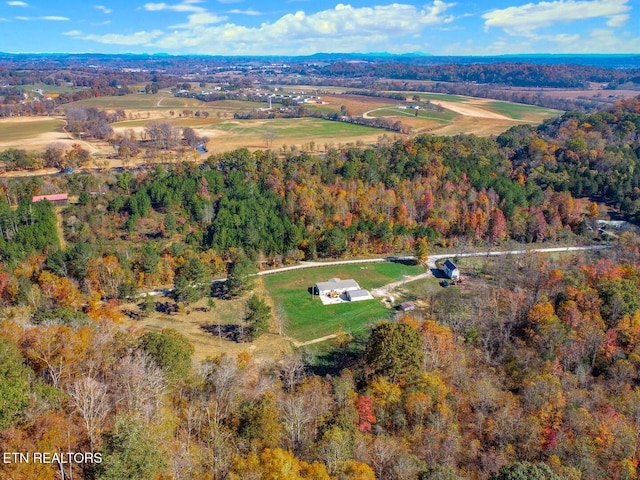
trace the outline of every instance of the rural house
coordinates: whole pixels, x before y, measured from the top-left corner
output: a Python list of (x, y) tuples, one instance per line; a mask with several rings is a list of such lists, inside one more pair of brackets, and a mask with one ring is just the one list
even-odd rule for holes
[(342, 280), (338, 278), (333, 278), (325, 282), (317, 282), (315, 289), (315, 294), (320, 295), (328, 295), (334, 292), (340, 292), (340, 293), (357, 290), (360, 290), (360, 287), (356, 281), (352, 279), (348, 279)]
[(455, 281), (459, 280), (460, 274), (459, 270), (454, 263), (447, 259), (444, 263), (444, 267), (443, 269), (448, 278), (449, 278), (454, 281)]
[(373, 299), (373, 296), (366, 290), (361, 288), (355, 280), (351, 279), (347, 279), (343, 280), (338, 278), (333, 278), (325, 282), (318, 282), (314, 288), (314, 294), (319, 295), (321, 300), (324, 305), (346, 302), (352, 302)]

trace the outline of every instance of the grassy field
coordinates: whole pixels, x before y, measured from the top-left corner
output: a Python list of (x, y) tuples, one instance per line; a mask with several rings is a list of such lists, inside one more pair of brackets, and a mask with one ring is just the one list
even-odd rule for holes
[(12, 119), (0, 120), (0, 142), (13, 142), (17, 143), (22, 142), (27, 142), (31, 139), (40, 135), (55, 132), (62, 132), (62, 128), (66, 123), (61, 119), (46, 117), (33, 117), (28, 121), (23, 121), (19, 122)]
[(105, 97), (99, 97), (83, 100), (66, 105), (62, 107), (73, 106), (94, 107), (100, 109), (112, 110), (116, 109), (131, 110), (165, 110), (187, 108), (199, 108), (207, 104), (199, 100), (191, 98), (174, 97), (170, 92), (160, 92), (156, 94), (133, 94), (121, 96)]
[[(416, 110), (410, 109), (402, 110), (395, 107), (384, 107), (368, 112), (368, 115), (375, 117), (402, 117), (432, 120), (442, 124), (447, 124), (455, 120), (458, 115), (449, 111), (445, 111), (439, 112), (434, 110), (423, 108), (419, 110), (417, 117), (415, 114)], [(402, 121), (404, 118), (400, 118)]]
[(517, 120), (530, 119), (533, 117), (538, 117), (542, 120), (553, 117), (558, 115), (558, 111), (529, 105), (506, 102), (491, 101), (486, 105), (490, 110)]
[[(195, 359), (203, 360), (209, 357), (213, 358), (225, 354), (234, 356), (243, 353), (247, 353), (257, 360), (266, 358), (273, 359), (290, 350), (290, 342), (284, 338), (271, 334), (265, 334), (252, 343), (238, 343), (220, 338), (216, 335), (207, 331), (205, 327), (220, 324), (237, 324), (244, 315), (247, 296), (228, 300), (216, 299), (214, 308), (209, 311), (203, 311), (207, 304), (207, 299), (203, 299), (194, 304), (189, 306), (189, 315), (185, 312), (172, 315), (155, 312), (147, 318), (132, 323), (137, 327), (147, 331), (153, 331), (158, 332), (165, 328), (172, 328), (186, 336), (195, 348)], [(268, 297), (261, 278), (257, 278), (255, 284), (254, 293), (263, 298)], [(162, 297), (156, 297), (157, 301), (162, 302), (170, 300)], [(126, 308), (137, 309), (131, 305)]]
[(36, 83), (38, 84), (22, 85), (17, 85), (16, 88), (20, 89), (35, 98), (39, 98), (39, 95), (32, 91), (38, 89), (42, 90), (44, 95), (50, 94), (54, 94), (67, 93), (76, 91), (87, 90), (89, 87), (75, 87), (70, 84), (57, 86), (55, 85), (49, 85), (42, 83)]
[[(443, 94), (431, 93), (420, 93), (418, 94), (423, 102), (429, 100), (433, 102), (443, 101), (452, 102), (467, 102), (473, 100), (472, 97), (468, 97), (459, 95)], [(412, 92), (401, 92), (408, 94), (409, 98), (415, 94)]]
[(319, 281), (325, 281), (331, 278), (354, 278), (364, 289), (370, 289), (401, 280), (404, 275), (413, 275), (424, 272), (424, 268), (419, 266), (409, 266), (396, 263), (385, 262), (362, 265), (351, 265), (331, 266), (283, 273), (264, 277), (266, 290), (275, 304), (282, 304), (288, 319), (286, 334), (300, 341), (306, 341), (336, 333), (340, 329), (352, 333), (357, 333), (366, 329), (369, 324), (388, 317), (390, 310), (384, 306), (379, 299), (354, 303), (347, 303), (323, 306), (318, 296), (309, 295), (308, 288), (312, 287)]
[[(192, 127), (201, 135), (209, 138), (208, 150), (212, 153), (219, 153), (240, 148), (277, 150), (294, 146), (305, 149), (313, 142), (321, 149), (325, 145), (338, 146), (348, 144), (373, 145), (384, 134), (404, 138), (407, 134), (400, 134), (381, 129), (313, 118), (258, 120), (235, 120), (234, 114), (245, 114), (266, 105), (261, 103), (235, 100), (204, 102), (195, 99), (174, 97), (167, 89), (154, 94), (135, 94), (113, 97), (100, 97), (67, 104), (57, 110), (58, 116), (56, 120), (43, 117), (28, 119), (20, 117), (0, 121), (0, 148), (23, 148), (42, 152), (49, 143), (62, 141), (66, 144), (79, 143), (96, 158), (106, 158), (114, 153), (108, 142), (82, 141), (68, 137), (61, 129), (65, 109), (71, 106), (94, 107), (106, 111), (124, 110), (127, 120), (111, 125), (117, 132), (131, 128), (140, 136), (150, 120), (167, 121), (180, 128)], [(525, 123), (536, 124), (559, 113), (551, 110), (525, 105), (453, 95), (418, 93), (422, 101), (442, 102), (443, 111), (421, 108), (415, 117), (415, 110), (403, 110), (396, 108), (403, 101), (386, 98), (343, 93), (345, 88), (282, 87), (282, 91), (293, 91), (320, 95), (324, 104), (306, 104), (309, 110), (340, 114), (343, 107), (353, 116), (385, 117), (412, 129), (410, 135), (429, 133), (443, 135), (474, 134), (481, 136), (498, 135), (514, 125)], [(182, 115), (185, 110), (207, 112), (208, 118)], [(51, 91), (44, 85), (24, 86), (29, 89), (40, 87), (46, 92)], [(405, 91), (401, 93), (409, 99), (417, 93)], [(64, 91), (67, 87), (61, 87), (57, 90)]]
[(236, 121), (223, 122), (211, 125), (211, 128), (219, 129), (231, 134), (236, 137), (251, 138), (262, 138), (267, 130), (273, 130), (279, 140), (295, 142), (301, 140), (306, 141), (315, 139), (348, 138), (363, 135), (380, 133), (379, 129), (345, 123), (312, 118), (304, 118), (300, 119), (285, 119)]

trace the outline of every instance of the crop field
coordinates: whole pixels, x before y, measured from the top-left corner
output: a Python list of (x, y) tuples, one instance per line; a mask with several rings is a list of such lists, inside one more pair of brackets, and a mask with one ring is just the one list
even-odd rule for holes
[[(411, 119), (432, 120), (438, 123), (445, 124), (449, 124), (457, 118), (456, 114), (450, 111), (446, 111), (439, 112), (435, 110), (424, 108), (418, 110), (410, 109), (400, 109), (397, 107), (383, 107), (367, 112), (367, 116), (378, 117), (400, 117), (401, 121), (405, 117)], [(418, 113), (416, 116), (416, 110)]]
[(278, 139), (284, 139), (291, 141), (298, 139), (303, 141), (324, 139), (347, 138), (364, 135), (376, 135), (380, 133), (378, 129), (345, 123), (312, 118), (304, 118), (300, 119), (287, 119), (231, 121), (214, 124), (209, 128), (215, 128), (236, 136), (250, 139), (264, 136), (265, 132), (272, 129)]
[(13, 118), (0, 120), (0, 148), (18, 148), (28, 150), (40, 150), (45, 148), (47, 144), (59, 141), (65, 142), (69, 140), (66, 134), (62, 131), (65, 121), (59, 118), (49, 117), (15, 117)]
[(307, 290), (319, 281), (324, 281), (336, 277), (344, 279), (353, 277), (364, 289), (370, 289), (401, 280), (404, 275), (413, 275), (424, 272), (424, 268), (420, 266), (411, 266), (395, 263), (385, 262), (362, 265), (349, 265), (331, 266), (288, 272), (263, 277), (266, 290), (275, 304), (282, 304), (288, 319), (286, 329), (287, 335), (299, 341), (306, 341), (333, 334), (340, 330), (355, 333), (365, 330), (370, 324), (388, 317), (390, 310), (378, 299), (359, 302), (330, 305), (323, 305), (318, 297), (310, 294)]
[[(470, 97), (458, 95), (444, 94), (432, 93), (418, 93), (422, 101), (441, 102), (441, 101), (452, 102), (467, 102), (474, 99)], [(411, 93), (403, 92), (409, 95)]]
[[(320, 148), (326, 145), (337, 146), (352, 143), (374, 144), (382, 135), (405, 136), (381, 129), (313, 118), (286, 118), (250, 120), (234, 119), (234, 114), (245, 114), (265, 105), (261, 103), (235, 100), (204, 102), (195, 99), (174, 97), (169, 91), (163, 90), (155, 94), (135, 94), (113, 97), (101, 97), (79, 101), (59, 107), (57, 119), (46, 117), (0, 119), (0, 148), (24, 148), (30, 150), (43, 150), (49, 143), (61, 141), (70, 145), (74, 142), (80, 143), (95, 156), (104, 158), (114, 153), (107, 142), (81, 141), (71, 138), (62, 131), (64, 110), (72, 106), (93, 107), (109, 111), (123, 109), (128, 119), (111, 125), (116, 132), (131, 128), (140, 135), (150, 120), (167, 121), (179, 128), (191, 127), (201, 135), (209, 138), (208, 150), (213, 154), (244, 147), (251, 149), (278, 148), (295, 146), (303, 148), (313, 142)], [(427, 132), (440, 135), (473, 134), (481, 136), (498, 135), (517, 123), (537, 124), (561, 112), (526, 105), (453, 95), (418, 93), (423, 103), (429, 100), (443, 108), (433, 109), (423, 104), (419, 110), (405, 109), (402, 101), (388, 98), (339, 93), (345, 90), (338, 87), (327, 88), (281, 87), (283, 92), (294, 91), (320, 95), (322, 102), (305, 104), (306, 109), (329, 113), (340, 113), (345, 108), (352, 115), (374, 118), (382, 117), (411, 127), (413, 135)], [(410, 100), (416, 92), (400, 92)], [(193, 115), (194, 111), (206, 112), (207, 117)], [(189, 116), (185, 115), (183, 110), (190, 110)]]
[(40, 95), (32, 91), (37, 89), (42, 90), (44, 95), (51, 94), (69, 93), (70, 92), (79, 91), (88, 89), (88, 87), (76, 87), (70, 84), (60, 85), (49, 85), (42, 83), (38, 83), (37, 84), (19, 85), (15, 87), (27, 93), (30, 97), (35, 98), (41, 97)]
[(28, 142), (29, 139), (40, 135), (58, 131), (62, 133), (62, 128), (65, 124), (64, 120), (47, 117), (31, 117), (19, 122), (12, 119), (0, 120), (0, 142)]
[(548, 118), (551, 118), (558, 115), (559, 111), (534, 106), (507, 102), (492, 101), (487, 104), (487, 106), (490, 110), (512, 118), (518, 120), (528, 120), (530, 121), (538, 118), (542, 121)]

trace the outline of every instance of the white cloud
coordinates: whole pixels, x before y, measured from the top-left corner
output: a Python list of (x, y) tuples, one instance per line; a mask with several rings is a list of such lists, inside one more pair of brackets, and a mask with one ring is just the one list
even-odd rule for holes
[(82, 32), (79, 30), (71, 30), (69, 31), (63, 32), (62, 35), (76, 37), (82, 35)]
[(67, 21), (71, 20), (67, 17), (57, 16), (46, 16), (34, 17), (16, 16), (15, 19), (23, 21)]
[[(148, 3), (143, 7), (148, 11), (167, 10), (185, 12), (191, 12), (186, 23), (170, 26), (171, 31), (161, 35), (156, 32), (140, 32), (148, 35), (91, 35), (82, 38), (103, 43), (112, 43), (134, 45), (137, 38), (140, 45), (151, 46), (163, 51), (182, 53), (222, 54), (232, 52), (236, 54), (306, 54), (321, 51), (335, 52), (374, 51), (384, 50), (398, 52), (401, 47), (410, 44), (415, 51), (421, 48), (414, 42), (427, 26), (438, 27), (455, 19), (448, 11), (454, 4), (438, 0), (422, 8), (407, 4), (397, 4), (369, 7), (354, 7), (340, 3), (334, 8), (310, 14), (301, 11), (283, 16), (273, 22), (265, 22), (255, 28), (226, 22), (226, 17), (216, 15), (199, 6), (200, 2), (184, 0), (179, 4)], [(253, 9), (241, 11), (246, 14)]]
[(607, 26), (612, 27), (620, 27), (624, 25), (628, 20), (630, 16), (626, 14), (622, 15), (616, 15), (609, 17), (609, 19), (606, 24)]
[(106, 14), (108, 14), (112, 13), (112, 9), (106, 7), (102, 5), (95, 5), (94, 8), (99, 10)]
[(144, 31), (136, 32), (132, 34), (113, 34), (97, 35), (93, 34), (85, 35), (81, 32), (73, 30), (64, 34), (82, 40), (87, 40), (105, 44), (133, 46), (140, 45), (148, 46), (154, 39), (156, 39), (164, 33), (159, 30), (154, 30), (150, 32)]
[(481, 16), (485, 21), (485, 30), (495, 27), (500, 28), (510, 35), (517, 36), (536, 37), (535, 31), (541, 28), (547, 27), (560, 22), (568, 22), (598, 18), (607, 18), (609, 23), (613, 22), (618, 27), (628, 19), (627, 13), (632, 9), (627, 4), (629, 0), (556, 0), (547, 2), (531, 3), (521, 6), (493, 10)]
[(164, 3), (149, 3), (145, 4), (143, 8), (148, 11), (161, 11), (166, 10), (180, 12), (188, 12), (201, 13), (206, 12), (206, 9), (196, 5), (202, 2), (199, 0), (183, 0), (183, 2), (179, 4), (171, 5)]
[(629, 32), (622, 32), (604, 28), (598, 28), (592, 30), (586, 38), (581, 39), (580, 43), (576, 45), (576, 53), (637, 53), (640, 49), (640, 38), (637, 31), (633, 33)]
[(207, 12), (197, 13), (188, 16), (188, 23), (184, 24), (180, 24), (171, 26), (168, 28), (175, 29), (190, 29), (198, 26), (216, 24), (224, 21), (228, 18), (224, 16), (218, 16), (214, 14)]
[(10, 6), (27, 7), (29, 6), (26, 2), (22, 1), (7, 1), (6, 4)]
[(273, 24), (263, 23), (260, 29), (260, 34), (265, 34), (273, 38), (278, 38), (284, 40), (315, 35), (373, 35), (392, 36), (405, 35), (422, 30), (423, 25), (434, 25), (453, 21), (453, 16), (443, 15), (451, 4), (446, 4), (440, 0), (436, 0), (432, 6), (419, 11), (414, 5), (393, 4), (386, 6), (382, 6), (355, 8), (349, 5), (339, 4), (332, 10), (327, 10), (308, 15), (301, 11), (283, 16)]
[(239, 14), (253, 16), (258, 16), (263, 14), (257, 11), (256, 11), (251, 8), (250, 8), (246, 10), (234, 9), (229, 11), (228, 13), (233, 14)]

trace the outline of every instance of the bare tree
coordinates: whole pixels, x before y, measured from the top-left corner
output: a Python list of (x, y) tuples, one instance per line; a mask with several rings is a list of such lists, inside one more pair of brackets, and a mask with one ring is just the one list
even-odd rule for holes
[(293, 390), (296, 385), (304, 378), (305, 366), (301, 355), (297, 353), (293, 353), (286, 356), (283, 359), (281, 363), (280, 374), (284, 389), (289, 392)]
[(114, 379), (116, 394), (116, 404), (123, 404), (127, 410), (135, 414), (141, 414), (147, 419), (151, 418), (158, 408), (159, 401), (166, 384), (164, 377), (160, 369), (146, 353), (137, 351), (122, 360), (114, 370)]
[(200, 137), (196, 133), (194, 129), (190, 127), (185, 127), (182, 132), (183, 137), (187, 145), (192, 148), (196, 148), (201, 141)]
[(309, 428), (312, 424), (314, 420), (314, 416), (307, 405), (307, 400), (305, 396), (300, 394), (287, 394), (279, 402), (279, 408), (286, 437), (287, 445), (292, 451), (299, 453), (304, 449), (309, 439)]
[(276, 333), (281, 336), (283, 336), (288, 319), (284, 306), (282, 302), (277, 302), (275, 306), (275, 313), (274, 322), (275, 320)]
[(100, 432), (104, 420), (109, 410), (109, 405), (106, 385), (90, 376), (85, 376), (75, 380), (68, 388), (68, 392), (71, 402), (82, 418), (90, 441), (90, 445), (93, 450), (96, 439)]
[(234, 400), (240, 384), (240, 375), (241, 373), (236, 360), (228, 356), (224, 356), (215, 362), (208, 362), (204, 365), (202, 374), (204, 378), (207, 392), (211, 397), (209, 409), (209, 413), (210, 421), (219, 424), (229, 415)]
[(264, 138), (267, 148), (269, 148), (273, 145), (273, 141), (274, 141), (276, 137), (276, 133), (274, 129), (272, 128), (268, 128), (264, 133)]

